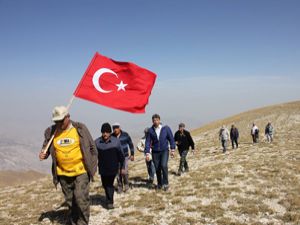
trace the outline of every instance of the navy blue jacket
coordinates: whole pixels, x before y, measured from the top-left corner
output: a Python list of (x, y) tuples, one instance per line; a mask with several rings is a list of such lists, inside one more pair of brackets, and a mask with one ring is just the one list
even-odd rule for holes
[(175, 149), (175, 143), (171, 129), (167, 126), (163, 126), (161, 129), (161, 130), (159, 138), (158, 138), (154, 127), (152, 126), (149, 130), (146, 138), (145, 145), (145, 153), (150, 153), (150, 148), (152, 148), (152, 152), (157, 152), (166, 151), (169, 149), (169, 145), (167, 144), (171, 143), (170, 144), (171, 149)]
[[(127, 132), (121, 130), (121, 133), (118, 139), (120, 140), (121, 145), (121, 149), (123, 150), (125, 158), (129, 156), (128, 151), (128, 146), (130, 149), (131, 154), (133, 157), (134, 153), (134, 148), (131, 138)], [(112, 136), (116, 137), (114, 133), (113, 132)]]
[(95, 140), (96, 147), (98, 151), (98, 162), (99, 174), (101, 175), (108, 176), (115, 175), (117, 174), (119, 169), (124, 167), (124, 161), (125, 159), (123, 151), (121, 150), (121, 146), (120, 141), (116, 138), (112, 136), (111, 136), (108, 141), (109, 142), (105, 142), (100, 136), (99, 138)]

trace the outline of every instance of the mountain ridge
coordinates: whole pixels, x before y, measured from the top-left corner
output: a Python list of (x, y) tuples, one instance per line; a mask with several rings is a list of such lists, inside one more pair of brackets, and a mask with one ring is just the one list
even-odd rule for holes
[[(137, 153), (135, 161), (129, 164), (131, 188), (127, 194), (115, 194), (115, 209), (110, 211), (105, 209), (105, 195), (98, 176), (95, 176), (96, 182), (91, 183), (90, 193), (91, 199), (91, 210), (90, 225), (106, 224), (143, 225), (153, 224), (164, 225), (203, 224), (256, 224), (286, 224), (295, 225), (300, 223), (300, 198), (299, 194), (300, 180), (300, 101), (290, 103), (275, 105), (249, 111), (211, 123), (192, 131), (192, 135), (196, 143), (196, 150), (194, 155), (189, 152), (188, 159), (191, 171), (180, 176), (176, 176), (179, 162), (178, 154), (169, 160), (169, 177), (170, 187), (168, 192), (160, 191), (149, 188), (145, 181), (147, 176), (143, 153)], [(0, 188), (0, 223), (7, 224), (64, 224), (67, 216), (67, 211), (59, 206), (64, 202), (61, 190), (54, 189), (50, 176), (31, 183), (12, 187)], [(229, 147), (228, 154), (223, 154), (218, 138), (218, 131), (222, 125), (229, 126), (233, 123), (238, 127), (241, 135), (239, 148), (233, 150)], [(264, 127), (269, 120), (273, 124), (275, 132), (273, 143), (267, 143), (264, 138)], [(261, 131), (259, 143), (253, 144), (251, 140), (250, 131), (253, 121), (257, 124)]]

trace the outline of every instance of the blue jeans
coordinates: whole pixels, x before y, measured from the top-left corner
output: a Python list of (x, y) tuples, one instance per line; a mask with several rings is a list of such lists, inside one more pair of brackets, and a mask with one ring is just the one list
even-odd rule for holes
[(156, 172), (157, 178), (157, 183), (158, 187), (162, 187), (164, 185), (168, 185), (168, 167), (169, 151), (167, 150), (163, 150), (165, 151), (157, 152), (152, 152), (152, 157)]
[(153, 161), (153, 160), (148, 161), (146, 160), (145, 159), (146, 163), (147, 169), (149, 177), (150, 180), (154, 180), (155, 168)]

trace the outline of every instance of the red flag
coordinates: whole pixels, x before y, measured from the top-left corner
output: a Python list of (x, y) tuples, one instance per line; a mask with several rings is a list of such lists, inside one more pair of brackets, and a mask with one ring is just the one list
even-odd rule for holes
[(93, 58), (74, 93), (74, 96), (113, 108), (134, 113), (145, 113), (145, 107), (148, 103), (148, 99), (156, 79), (156, 74), (148, 70), (129, 62), (118, 62), (101, 55), (97, 52)]

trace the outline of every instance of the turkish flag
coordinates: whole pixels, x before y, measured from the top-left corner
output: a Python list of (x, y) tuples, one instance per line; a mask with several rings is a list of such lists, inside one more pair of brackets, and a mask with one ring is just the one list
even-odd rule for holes
[(156, 79), (156, 74), (148, 70), (129, 62), (119, 62), (101, 55), (97, 52), (94, 56), (75, 91), (74, 96), (100, 104), (109, 107), (134, 113), (145, 113), (145, 107), (148, 103), (149, 97)]

